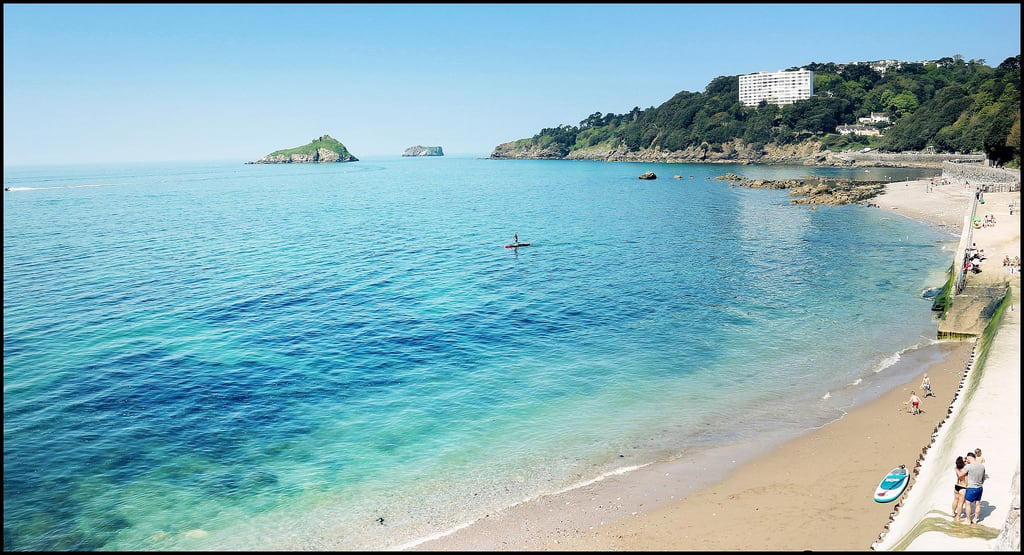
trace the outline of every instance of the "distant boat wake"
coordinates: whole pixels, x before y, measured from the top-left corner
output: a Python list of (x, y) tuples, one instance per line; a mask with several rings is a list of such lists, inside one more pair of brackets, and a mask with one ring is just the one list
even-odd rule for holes
[(4, 192), (10, 192), (34, 190), (62, 189), (73, 188), (99, 187), (106, 186), (113, 186), (118, 184), (86, 184), (82, 185), (71, 185), (65, 186), (43, 187), (5, 187)]

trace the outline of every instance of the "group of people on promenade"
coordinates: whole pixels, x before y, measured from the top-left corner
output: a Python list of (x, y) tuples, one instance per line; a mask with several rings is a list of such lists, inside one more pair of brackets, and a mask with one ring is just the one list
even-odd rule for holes
[(979, 447), (963, 456), (958, 456), (955, 461), (955, 469), (956, 481), (954, 487), (954, 498), (952, 508), (952, 515), (955, 522), (963, 522), (965, 518), (968, 524), (977, 524), (981, 516), (981, 500), (983, 492), (983, 483), (988, 477), (984, 464), (985, 460)]
[(985, 214), (981, 223), (981, 227), (990, 227), (995, 226), (996, 222), (994, 214)]
[(972, 242), (972, 245), (965, 250), (964, 269), (965, 272), (972, 272), (976, 274), (981, 272), (981, 262), (986, 259), (983, 249), (977, 249), (976, 244)]
[(1009, 254), (1004, 257), (1003, 263), (1004, 271), (1012, 275), (1020, 274), (1020, 257), (1015, 255), (1011, 261)]

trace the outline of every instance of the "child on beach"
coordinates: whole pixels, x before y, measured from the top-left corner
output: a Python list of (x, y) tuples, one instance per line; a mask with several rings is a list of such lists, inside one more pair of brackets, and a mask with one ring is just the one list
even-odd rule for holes
[(929, 397), (934, 396), (930, 383), (930, 379), (925, 372), (922, 382), (921, 387), (925, 392), (925, 398)]
[(912, 390), (910, 398), (910, 402), (913, 408), (912, 414), (916, 415), (921, 413), (920, 406), (920, 402), (921, 402), (920, 398), (916, 396), (916, 393)]

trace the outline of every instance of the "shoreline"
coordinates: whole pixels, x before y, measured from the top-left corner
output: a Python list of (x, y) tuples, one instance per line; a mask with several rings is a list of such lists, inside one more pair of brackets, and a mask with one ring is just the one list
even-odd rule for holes
[[(716, 512), (748, 509), (756, 515), (763, 506), (783, 507), (788, 502), (765, 500), (762, 495), (744, 503), (735, 498), (745, 489), (773, 487), (763, 480), (763, 466), (789, 462), (786, 453), (829, 437), (844, 445), (863, 431), (859, 421), (883, 413), (886, 418), (893, 414), (892, 404), (900, 404), (920, 381), (922, 370), (929, 372), (936, 396), (924, 402), (926, 419), (907, 414), (898, 424), (912, 424), (909, 434), (927, 437), (951, 400), (972, 345), (958, 342), (938, 342), (918, 348), (915, 352), (933, 354), (931, 363), (924, 368), (908, 354), (914, 371), (909, 381), (901, 380), (898, 385), (872, 384), (885, 392), (881, 397), (856, 405), (833, 420), (811, 429), (776, 434), (757, 445), (737, 444), (700, 449), (676, 459), (656, 461), (630, 471), (613, 471), (571, 487), (519, 503), (496, 513), (390, 549), (423, 550), (585, 550), (736, 549), (770, 548), (758, 540), (742, 541), (730, 518), (720, 519)], [(859, 542), (842, 546), (848, 549), (867, 548), (885, 522), (892, 505), (876, 505), (869, 496), (883, 472), (899, 462), (880, 470), (873, 468), (859, 473), (867, 478), (863, 488), (870, 518), (860, 528)], [(708, 530), (716, 524), (723, 526), (719, 534), (707, 534), (700, 544), (686, 534), (675, 538), (673, 534), (685, 529)], [(811, 476), (815, 471), (812, 457), (794, 469), (797, 476)], [(803, 549), (811, 546), (782, 543), (770, 549)], [(682, 520), (665, 527), (661, 523), (675, 515), (682, 515)], [(912, 466), (913, 449), (906, 446), (905, 465)], [(737, 543), (706, 543), (717, 538), (729, 538)], [(701, 510), (705, 505), (718, 503), (716, 511)], [(839, 549), (831, 544), (813, 546), (817, 549)], [(900, 445), (888, 445), (886, 451), (899, 450)], [(700, 479), (696, 481), (694, 469), (699, 466)], [(778, 528), (779, 523), (769, 522), (770, 528)], [(657, 534), (660, 526), (668, 536)], [(858, 424), (845, 431), (851, 421)], [(800, 497), (799, 504), (804, 506), (807, 500)]]
[[(875, 504), (869, 497), (882, 473), (899, 463), (912, 468), (914, 451), (925, 445), (953, 399), (974, 342), (940, 342), (938, 349), (946, 349), (942, 360), (917, 368), (913, 378), (876, 393), (873, 399), (863, 401), (835, 420), (786, 438), (773, 437), (773, 446), (758, 453), (732, 445), (713, 449), (696, 456), (655, 462), (620, 476), (603, 475), (572, 488), (528, 500), (499, 512), (408, 544), (400, 548), (456, 550), (478, 549), (609, 550), (708, 549), (867, 549), (883, 527), (894, 504)], [(958, 236), (963, 203), (972, 194), (958, 185), (943, 186), (943, 194), (932, 197), (942, 208), (920, 209), (920, 190), (928, 179), (888, 183), (885, 192), (874, 198), (880, 208)], [(898, 415), (918, 419), (892, 431), (893, 409), (905, 400), (926, 371), (931, 375), (935, 396), (922, 405), (933, 407), (929, 415)], [(826, 506), (819, 508), (827, 514), (842, 514), (844, 533), (805, 534), (809, 504), (826, 497)], [(824, 484), (812, 495), (801, 491), (800, 479), (827, 480), (832, 464), (846, 469), (839, 474), (857, 476), (856, 487), (843, 482)], [(861, 451), (838, 463), (827, 456), (835, 449), (821, 449), (824, 444), (850, 451), (858, 442), (869, 441), (872, 429), (888, 428), (889, 437), (861, 445)], [(692, 481), (696, 460), (722, 465), (699, 470), (702, 488), (680, 489), (676, 474)], [(732, 520), (758, 516), (741, 534)], [(874, 459), (900, 453), (900, 462), (887, 466)], [(780, 521), (772, 515), (794, 513)], [(771, 507), (774, 511), (761, 513), (761, 507)], [(800, 453), (795, 463), (789, 453)], [(784, 474), (790, 482), (774, 478)]]
[(883, 164), (856, 161), (850, 164), (836, 165), (834, 160), (822, 162), (808, 162), (805, 158), (782, 160), (721, 159), (711, 160), (642, 160), (620, 159), (586, 158), (581, 157), (573, 158), (563, 157), (559, 158), (539, 157), (503, 157), (483, 156), (475, 159), (480, 160), (507, 161), (565, 161), (631, 163), (664, 164), (727, 165), (799, 166), (812, 167), (823, 167), (841, 169), (866, 169), (870, 168), (885, 169), (942, 170), (942, 162), (922, 162), (914, 164), (901, 163)]

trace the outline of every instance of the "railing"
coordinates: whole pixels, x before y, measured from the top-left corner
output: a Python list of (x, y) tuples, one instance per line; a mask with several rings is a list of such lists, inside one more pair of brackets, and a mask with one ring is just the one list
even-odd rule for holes
[(966, 272), (964, 267), (966, 255), (966, 249), (971, 245), (973, 237), (973, 221), (976, 214), (978, 203), (977, 195), (973, 195), (971, 199), (970, 209), (965, 217), (964, 224), (964, 228), (966, 232), (962, 234), (955, 260), (955, 265), (956, 279), (954, 283), (954, 295), (960, 294), (964, 290), (966, 279)]
[(1005, 183), (987, 183), (981, 185), (983, 191), (992, 193), (997, 192), (1019, 192), (1021, 184), (1019, 182)]

